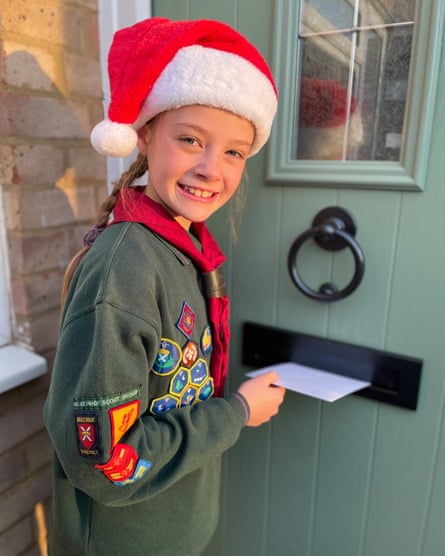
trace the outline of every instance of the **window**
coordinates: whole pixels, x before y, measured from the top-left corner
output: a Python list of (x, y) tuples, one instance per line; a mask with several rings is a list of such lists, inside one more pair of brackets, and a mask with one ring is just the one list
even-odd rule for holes
[(4, 392), (33, 379), (46, 373), (47, 369), (47, 364), (44, 358), (28, 350), (10, 343), (11, 341), (11, 317), (12, 313), (10, 304), (9, 283), (9, 270), (7, 264), (6, 234), (3, 207), (3, 200), (1, 184), (0, 185), (0, 393)]
[(412, 0), (306, 0), (302, 1), (276, 0), (274, 70), (280, 94), (279, 109), (269, 148), (268, 179), (272, 182), (341, 187), (360, 187), (423, 190), (430, 132), (432, 124), (435, 88), (435, 74), (438, 62), (444, 9), (442, 0), (423, 2)]

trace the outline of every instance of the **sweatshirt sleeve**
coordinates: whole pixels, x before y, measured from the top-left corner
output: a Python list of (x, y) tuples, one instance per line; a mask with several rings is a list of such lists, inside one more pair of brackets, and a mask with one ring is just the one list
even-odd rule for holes
[(62, 327), (49, 395), (44, 410), (44, 419), (58, 459), (70, 483), (104, 505), (117, 506), (135, 503), (155, 496), (194, 471), (212, 462), (235, 443), (246, 420), (246, 405), (235, 394), (223, 398), (210, 398), (194, 405), (171, 409), (155, 416), (150, 411), (151, 369), (159, 348), (161, 337), (155, 325), (108, 302), (101, 302), (71, 317)]

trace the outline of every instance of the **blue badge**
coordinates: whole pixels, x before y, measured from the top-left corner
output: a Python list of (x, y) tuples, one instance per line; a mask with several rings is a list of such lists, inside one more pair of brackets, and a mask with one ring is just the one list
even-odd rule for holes
[(178, 407), (178, 401), (174, 396), (165, 395), (165, 396), (155, 399), (151, 402), (150, 412), (155, 415), (159, 415), (177, 407)]
[(193, 404), (195, 402), (197, 395), (197, 391), (195, 387), (191, 386), (184, 392), (184, 393), (181, 398), (180, 403), (181, 407), (185, 406), (189, 406)]
[(189, 372), (185, 369), (181, 368), (172, 379), (170, 385), (170, 392), (174, 395), (180, 395), (189, 383)]
[(202, 353), (206, 356), (208, 356), (211, 352), (213, 347), (212, 338), (212, 333), (211, 328), (208, 324), (204, 329), (201, 335), (201, 347)]
[(209, 375), (208, 370), (207, 363), (204, 359), (199, 359), (196, 363), (191, 370), (191, 382), (198, 386), (202, 384)]
[(204, 401), (208, 399), (213, 395), (214, 389), (213, 379), (209, 378), (201, 387), (199, 393), (199, 401)]
[(153, 366), (153, 373), (160, 375), (167, 375), (176, 370), (181, 360), (182, 354), (180, 346), (174, 341), (166, 339), (162, 339), (160, 345), (159, 351)]

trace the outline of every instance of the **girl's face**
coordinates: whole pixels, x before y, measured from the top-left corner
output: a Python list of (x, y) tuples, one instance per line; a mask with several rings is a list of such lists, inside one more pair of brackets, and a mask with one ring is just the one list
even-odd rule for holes
[(140, 151), (147, 156), (149, 169), (149, 179), (146, 194), (164, 206), (183, 227), (189, 229), (191, 222), (201, 222), (207, 219), (230, 199), (237, 189), (254, 139), (254, 129), (251, 123), (244, 119), (224, 110), (196, 105), (191, 105), (162, 113), (140, 131), (138, 145)]

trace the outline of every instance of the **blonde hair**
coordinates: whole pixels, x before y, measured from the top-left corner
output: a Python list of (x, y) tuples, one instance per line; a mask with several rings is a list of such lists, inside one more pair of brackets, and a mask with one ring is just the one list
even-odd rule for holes
[[(119, 192), (131, 186), (134, 180), (144, 175), (147, 171), (148, 167), (148, 163), (145, 155), (139, 153), (135, 161), (130, 165), (129, 169), (122, 174), (118, 182), (114, 184), (113, 190), (101, 206), (96, 224), (97, 228), (101, 229), (105, 228), (109, 221), (112, 212), (116, 204)], [(81, 261), (91, 247), (85, 244), (74, 256), (68, 265), (65, 272), (62, 288), (61, 298), (62, 308), (65, 302), (69, 286), (72, 280), (74, 274)]]

